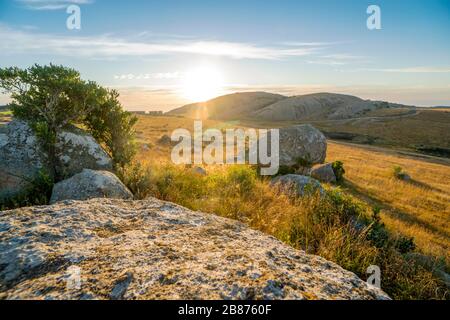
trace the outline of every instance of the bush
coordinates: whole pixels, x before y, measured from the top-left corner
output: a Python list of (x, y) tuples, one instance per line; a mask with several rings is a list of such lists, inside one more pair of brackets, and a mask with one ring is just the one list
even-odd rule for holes
[(406, 172), (404, 172), (402, 167), (398, 166), (394, 166), (392, 169), (392, 174), (396, 179), (403, 180), (408, 180), (409, 176)]
[(342, 161), (336, 161), (332, 163), (332, 168), (335, 175), (337, 181), (339, 182), (343, 180), (343, 177), (345, 173), (344, 165)]
[(89, 131), (105, 148), (112, 158), (116, 167), (123, 166), (130, 161), (134, 153), (133, 137), (134, 133), (133, 129), (136, 119), (130, 113), (123, 111), (118, 99), (118, 95), (116, 91), (103, 88), (94, 82), (82, 80), (79, 73), (73, 69), (55, 65), (41, 66), (37, 64), (27, 69), (11, 68), (0, 69), (0, 88), (11, 94), (12, 102), (10, 106), (14, 116), (27, 121), (34, 130), (48, 155), (51, 174), (55, 176), (55, 169), (58, 159), (55, 153), (55, 143), (58, 132), (71, 125), (85, 126)]
[(50, 199), (54, 183), (53, 178), (45, 171), (41, 170), (38, 174), (33, 180), (29, 181), (30, 185), (27, 189), (23, 192), (13, 197), (6, 200), (0, 202), (0, 210), (7, 210), (22, 207), (36, 205), (44, 205), (48, 203)]

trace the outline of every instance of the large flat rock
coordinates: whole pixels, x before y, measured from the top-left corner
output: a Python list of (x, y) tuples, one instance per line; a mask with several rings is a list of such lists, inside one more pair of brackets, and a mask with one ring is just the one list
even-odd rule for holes
[(30, 207), (0, 213), (0, 299), (347, 299), (388, 299), (387, 295), (375, 288), (369, 286), (355, 275), (324, 259), (296, 250), (265, 234), (251, 229), (241, 223), (209, 214), (194, 212), (174, 204), (150, 198), (144, 201), (105, 199), (94, 199), (86, 201), (63, 201), (51, 206)]

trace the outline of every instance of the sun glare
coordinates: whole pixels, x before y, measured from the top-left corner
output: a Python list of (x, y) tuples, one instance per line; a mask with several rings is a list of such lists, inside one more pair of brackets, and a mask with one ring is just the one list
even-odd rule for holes
[(224, 93), (224, 84), (222, 75), (216, 68), (209, 66), (202, 66), (191, 70), (187, 72), (184, 78), (181, 89), (181, 95), (185, 98), (193, 102), (202, 102), (218, 96)]

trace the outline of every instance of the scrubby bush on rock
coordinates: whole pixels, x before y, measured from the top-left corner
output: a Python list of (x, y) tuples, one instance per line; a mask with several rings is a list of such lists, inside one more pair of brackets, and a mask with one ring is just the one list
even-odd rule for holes
[[(71, 125), (81, 126), (85, 128), (101, 143), (112, 158), (116, 166), (122, 166), (130, 160), (134, 153), (133, 138), (133, 126), (137, 119), (129, 113), (122, 110), (116, 91), (103, 88), (94, 82), (82, 80), (78, 71), (66, 67), (53, 65), (41, 66), (37, 64), (27, 69), (20, 69), (16, 67), (0, 69), (0, 88), (11, 95), (12, 101), (10, 105), (15, 117), (27, 121), (35, 132), (48, 156), (48, 160), (51, 164), (51, 168), (55, 168), (59, 161), (56, 155), (57, 134)], [(54, 169), (52, 174), (59, 179)]]

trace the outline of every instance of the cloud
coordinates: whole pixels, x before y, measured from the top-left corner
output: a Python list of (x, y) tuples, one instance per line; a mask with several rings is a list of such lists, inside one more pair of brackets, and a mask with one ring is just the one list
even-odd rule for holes
[(24, 8), (31, 10), (55, 10), (66, 9), (68, 6), (73, 4), (78, 5), (89, 4), (93, 3), (93, 0), (17, 0), (15, 1), (21, 3)]
[(162, 72), (160, 73), (149, 73), (134, 75), (136, 74), (128, 74), (114, 75), (114, 79), (119, 80), (132, 80), (153, 79), (177, 79), (183, 76), (180, 72)]
[(298, 57), (311, 55), (320, 51), (321, 47), (312, 46), (304, 47), (280, 46), (261, 46), (250, 43), (192, 39), (146, 40), (136, 40), (132, 41), (111, 35), (91, 36), (84, 36), (54, 35), (16, 30), (0, 25), (0, 49), (2, 53), (15, 54), (26, 53), (56, 55), (73, 57), (114, 58), (136, 56), (142, 57), (156, 55), (179, 54), (190, 54), (216, 56), (222, 56), (237, 59), (251, 59), (280, 60), (292, 57)]
[(307, 63), (312, 64), (324, 65), (335, 66), (339, 66), (346, 65), (352, 63), (359, 63), (366, 62), (367, 58), (366, 57), (354, 55), (346, 54), (338, 53), (340, 54), (331, 54), (319, 56), (318, 59), (312, 60), (308, 60)]
[(437, 67), (419, 66), (421, 67), (415, 67), (397, 68), (393, 68), (371, 69), (360, 69), (360, 71), (384, 72), (393, 73), (450, 73), (450, 67)]

